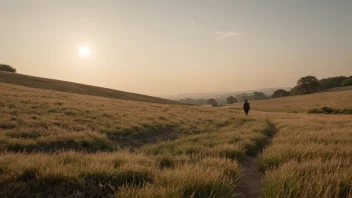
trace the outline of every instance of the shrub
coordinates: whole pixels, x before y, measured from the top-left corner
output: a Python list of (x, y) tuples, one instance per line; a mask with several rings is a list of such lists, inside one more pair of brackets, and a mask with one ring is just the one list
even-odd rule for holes
[(226, 99), (228, 104), (231, 104), (239, 102), (238, 101), (235, 97), (231, 96), (230, 96)]
[(307, 113), (310, 114), (352, 114), (352, 109), (350, 109), (346, 108), (341, 110), (339, 109), (335, 109), (328, 107), (325, 106), (319, 109), (315, 108), (308, 111)]
[(218, 105), (217, 101), (213, 98), (207, 100), (207, 104), (211, 104), (213, 106), (217, 106)]
[(13, 67), (9, 65), (4, 64), (0, 64), (0, 71), (3, 71), (16, 73), (16, 69)]
[(290, 92), (287, 91), (282, 89), (278, 89), (280, 90), (277, 90), (273, 93), (272, 97), (275, 98), (281, 97), (285, 97), (290, 95)]
[(341, 86), (352, 86), (352, 77), (348, 77), (350, 78), (344, 80), (341, 84)]

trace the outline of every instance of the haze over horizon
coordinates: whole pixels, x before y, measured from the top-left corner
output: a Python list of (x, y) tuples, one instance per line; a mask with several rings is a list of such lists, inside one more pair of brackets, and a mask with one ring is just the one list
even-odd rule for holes
[(294, 86), (298, 78), (307, 75), (314, 75), (320, 78), (344, 75), (352, 76), (352, 11), (352, 1), (344, 0), (332, 1), (322, 0), (300, 1), (279, 1), (271, 0), (263, 2), (259, 0), (253, 1), (188, 1), (184, 0), (174, 1), (157, 0), (139, 1), (135, 0), (125, 1), (104, 0), (100, 1), (88, 0), (61, 1), (47, 0), (0, 0), (0, 24), (2, 28), (0, 35), (0, 62), (14, 66), (20, 73), (30, 75), (76, 82), (149, 95), (173, 95), (185, 93), (206, 93), (243, 90), (255, 90), (259, 88), (286, 87)]

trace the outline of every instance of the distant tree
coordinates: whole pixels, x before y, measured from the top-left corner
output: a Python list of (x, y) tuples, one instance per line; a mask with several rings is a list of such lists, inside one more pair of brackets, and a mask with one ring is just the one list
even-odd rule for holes
[(289, 94), (291, 93), (287, 91), (282, 89), (281, 89), (274, 91), (274, 93), (272, 95), (273, 98), (284, 97), (291, 95)]
[(252, 101), (257, 100), (264, 100), (270, 98), (267, 96), (262, 92), (256, 92), (256, 91), (252, 93), (244, 93), (236, 95), (236, 99), (237, 98), (241, 101), (248, 100)]
[(300, 78), (297, 83), (297, 87), (296, 85), (292, 90), (293, 95), (301, 95), (314, 93), (319, 91), (319, 87), (320, 83), (319, 82), (315, 76), (307, 76)]
[(257, 91), (253, 92), (253, 98), (250, 100), (259, 100), (268, 99), (268, 95), (267, 97), (263, 92), (255, 92)]
[(341, 84), (341, 86), (352, 86), (352, 76), (350, 76), (350, 77), (344, 80)]
[(239, 101), (243, 101), (247, 99), (249, 95), (248, 93), (240, 93), (242, 94), (237, 94), (236, 97), (237, 99), (238, 97)]
[(217, 106), (217, 101), (213, 98), (207, 100), (207, 104), (211, 104), (213, 106)]
[(204, 99), (195, 99), (188, 98), (184, 99), (180, 99), (179, 101), (186, 104), (200, 105), (204, 105), (207, 104), (206, 100)]
[(9, 65), (4, 64), (0, 64), (0, 71), (3, 71), (16, 73), (16, 69), (13, 67)]
[(230, 97), (226, 97), (228, 98), (226, 99), (228, 104), (231, 104), (239, 102), (238, 101), (235, 97), (231, 96), (228, 96)]
[(332, 88), (339, 87), (341, 86), (343, 81), (347, 79), (347, 77), (343, 76), (340, 76), (336, 77), (332, 77), (319, 80), (320, 84), (319, 89), (322, 90), (330, 89)]

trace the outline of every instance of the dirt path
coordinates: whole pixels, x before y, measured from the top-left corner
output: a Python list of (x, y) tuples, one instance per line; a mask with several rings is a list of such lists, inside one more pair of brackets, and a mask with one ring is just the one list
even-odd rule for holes
[(236, 191), (237, 191), (236, 197), (251, 198), (256, 198), (261, 197), (262, 183), (261, 183), (263, 175), (263, 174), (260, 170), (260, 162), (258, 157), (248, 157), (241, 163), (242, 169), (242, 175)]
[[(259, 157), (261, 153), (261, 152), (256, 156), (247, 156), (243, 162), (241, 164), (242, 171), (242, 175), (236, 189), (236, 193), (235, 197), (244, 198), (260, 198), (262, 194), (262, 180), (264, 175), (263, 173), (260, 169), (260, 161)], [(271, 133), (268, 137), (268, 142), (264, 148), (260, 149), (263, 151), (265, 147), (266, 147), (270, 145), (273, 137), (276, 133), (277, 132), (275, 127), (273, 127)]]

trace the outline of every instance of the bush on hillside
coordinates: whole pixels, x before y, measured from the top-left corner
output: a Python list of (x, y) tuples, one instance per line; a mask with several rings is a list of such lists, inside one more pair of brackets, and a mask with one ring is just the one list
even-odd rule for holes
[(218, 105), (217, 101), (213, 98), (207, 100), (207, 104), (211, 104), (213, 106), (217, 106)]
[(231, 104), (239, 102), (238, 101), (235, 97), (231, 96), (230, 96), (226, 99), (228, 104)]
[(269, 99), (271, 97), (269, 97), (262, 92), (258, 92), (256, 91), (252, 93), (244, 93), (236, 95), (236, 99), (237, 97), (239, 101), (243, 101), (248, 100), (250, 101), (261, 100)]
[(280, 90), (277, 90), (273, 93), (272, 97), (275, 98), (281, 97), (285, 97), (290, 95), (290, 92), (287, 91), (282, 89), (278, 89)]
[(16, 73), (16, 69), (13, 67), (9, 65), (4, 64), (0, 64), (0, 71), (3, 71)]
[(343, 76), (335, 76), (337, 77), (332, 77), (326, 78), (319, 80), (320, 84), (320, 91), (329, 89), (333, 88), (340, 87), (343, 81), (347, 79), (347, 77)]
[(341, 86), (352, 86), (352, 77), (350, 77), (346, 79), (341, 83)]
[(307, 112), (307, 113), (312, 114), (347, 114), (352, 115), (352, 108), (348, 109), (349, 108), (341, 109), (336, 109), (329, 107), (323, 106), (325, 107), (320, 108), (320, 109), (318, 108), (312, 109)]

